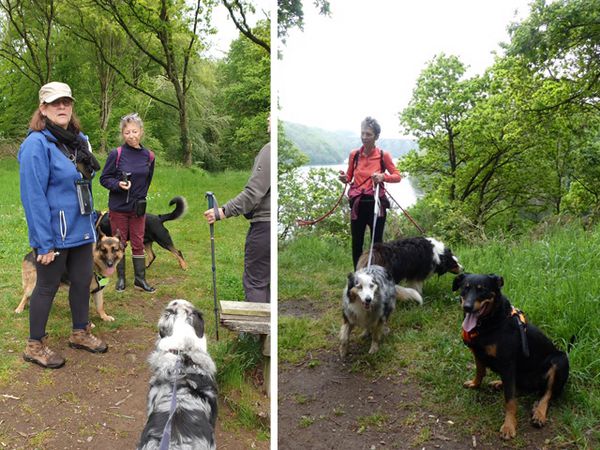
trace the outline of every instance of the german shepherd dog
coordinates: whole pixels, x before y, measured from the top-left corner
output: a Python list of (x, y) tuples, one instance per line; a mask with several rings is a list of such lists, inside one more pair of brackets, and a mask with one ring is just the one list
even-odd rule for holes
[[(113, 237), (104, 235), (100, 233), (99, 238), (93, 249), (93, 255), (94, 273), (90, 287), (90, 292), (94, 300), (97, 312), (103, 321), (115, 321), (114, 317), (107, 315), (104, 308), (103, 289), (107, 283), (107, 278), (113, 274), (117, 265), (124, 255), (124, 245), (120, 238), (120, 233)], [(36, 285), (37, 277), (35, 265), (35, 257), (33, 251), (24, 256), (22, 264), (22, 276), (23, 296), (18, 306), (15, 310), (15, 313), (22, 313), (28, 302)], [(68, 286), (68, 273), (62, 275), (61, 283)]]
[(516, 388), (540, 392), (541, 398), (533, 407), (531, 421), (534, 426), (541, 427), (545, 425), (547, 418), (547, 411), (550, 399), (561, 393), (568, 378), (569, 364), (566, 353), (561, 351), (536, 327), (526, 322), (524, 314), (512, 306), (510, 302), (500, 291), (504, 280), (498, 275), (460, 274), (453, 280), (453, 291), (459, 290), (465, 318), (462, 327), (463, 340), (475, 356), (476, 372), (474, 379), (464, 382), (466, 388), (479, 388), (488, 368), (500, 375), (501, 381), (489, 383), (496, 389), (503, 389), (505, 400), (505, 420), (499, 432), (504, 439), (510, 439), (516, 436), (517, 418)]
[(148, 359), (152, 373), (148, 395), (147, 410), (147, 420), (137, 448), (141, 450), (150, 450), (166, 448), (173, 450), (193, 449), (198, 450), (214, 450), (216, 446), (214, 432), (217, 418), (218, 394), (216, 379), (216, 366), (208, 353), (202, 313), (186, 300), (178, 299), (170, 302), (164, 310), (158, 322), (159, 336), (154, 349)]
[(347, 353), (350, 334), (355, 325), (364, 329), (367, 335), (371, 336), (370, 354), (377, 352), (383, 337), (388, 331), (387, 322), (396, 305), (396, 299), (407, 300), (411, 299), (422, 302), (420, 295), (413, 289), (396, 286), (389, 272), (381, 266), (373, 265), (349, 274), (346, 287), (343, 292), (342, 309), (343, 323), (340, 329), (340, 356), (343, 360)]
[[(175, 247), (172, 238), (168, 229), (164, 226), (164, 222), (181, 218), (187, 211), (187, 202), (184, 197), (178, 196), (170, 200), (169, 205), (175, 205), (175, 209), (171, 213), (156, 215), (148, 213), (146, 215), (144, 238), (145, 251), (147, 258), (146, 268), (150, 267), (156, 257), (151, 245), (155, 242), (163, 248), (171, 252), (177, 259), (181, 268), (186, 271), (188, 266), (183, 256), (182, 252)], [(99, 227), (102, 232), (108, 236), (112, 235), (110, 223), (108, 214), (104, 214), (101, 218), (99, 223)]]

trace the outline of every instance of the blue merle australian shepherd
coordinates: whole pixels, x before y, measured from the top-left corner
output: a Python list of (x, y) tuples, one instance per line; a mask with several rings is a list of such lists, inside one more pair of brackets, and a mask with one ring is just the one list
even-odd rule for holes
[(343, 360), (347, 353), (350, 334), (353, 328), (357, 326), (364, 329), (366, 334), (371, 336), (370, 354), (377, 352), (384, 334), (388, 333), (387, 322), (396, 305), (396, 299), (405, 300), (415, 300), (422, 303), (421, 295), (413, 289), (396, 286), (389, 272), (383, 267), (376, 265), (371, 265), (348, 275), (347, 285), (344, 289), (342, 305), (343, 311), (343, 323), (340, 330), (340, 355)]
[(214, 433), (217, 415), (217, 403), (216, 366), (207, 352), (207, 347), (202, 314), (189, 301), (177, 299), (170, 302), (162, 313), (158, 323), (159, 335), (155, 348), (148, 360), (152, 371), (147, 408), (148, 416), (146, 425), (142, 433), (138, 449), (143, 450), (166, 448), (173, 450), (191, 449), (200, 450), (216, 449)]

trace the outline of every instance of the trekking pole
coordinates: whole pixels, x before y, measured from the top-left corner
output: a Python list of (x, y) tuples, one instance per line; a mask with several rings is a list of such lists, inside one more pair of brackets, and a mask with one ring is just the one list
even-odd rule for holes
[[(210, 232), (211, 247), (212, 263), (212, 274), (213, 290), (214, 306), (215, 324), (216, 340), (218, 341), (219, 337), (218, 332), (219, 319), (218, 318), (217, 295), (216, 280), (216, 268), (214, 236), (214, 223), (209, 224)], [(214, 208), (215, 214), (215, 219), (218, 220), (219, 218), (218, 205), (215, 197), (213, 193), (209, 191), (210, 192), (206, 192), (205, 196), (208, 200), (208, 208)]]
[(375, 236), (376, 225), (378, 216), (380, 209), (380, 204), (379, 195), (380, 185), (378, 182), (375, 188), (375, 193), (374, 197), (375, 201), (374, 208), (374, 217), (372, 231), (372, 236), (367, 267), (371, 267), (372, 256), (374, 244)]

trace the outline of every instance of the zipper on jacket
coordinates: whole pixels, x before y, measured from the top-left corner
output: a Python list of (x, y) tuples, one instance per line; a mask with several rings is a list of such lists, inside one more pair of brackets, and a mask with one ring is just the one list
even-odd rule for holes
[(63, 242), (65, 241), (67, 233), (67, 225), (64, 210), (60, 210), (59, 215), (59, 221), (61, 237)]

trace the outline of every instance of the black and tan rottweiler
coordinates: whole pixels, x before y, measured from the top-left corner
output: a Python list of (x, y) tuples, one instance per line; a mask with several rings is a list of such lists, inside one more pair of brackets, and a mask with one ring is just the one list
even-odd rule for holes
[[(104, 305), (103, 289), (108, 282), (108, 278), (114, 273), (117, 265), (124, 255), (124, 244), (121, 240), (120, 233), (118, 233), (113, 237), (104, 235), (100, 233), (98, 239), (93, 249), (93, 258), (94, 272), (90, 286), (90, 290), (98, 313), (102, 320), (107, 321), (115, 321), (114, 317), (110, 316), (105, 312)], [(22, 267), (22, 276), (23, 296), (18, 306), (15, 310), (15, 313), (21, 313), (27, 305), (37, 281), (37, 274), (35, 264), (35, 256), (32, 250), (23, 258)], [(61, 279), (61, 284), (68, 284), (68, 273), (64, 273)]]
[(453, 281), (453, 291), (460, 290), (462, 307), (465, 315), (462, 327), (463, 340), (473, 353), (476, 365), (476, 377), (463, 383), (466, 388), (479, 388), (488, 368), (500, 375), (501, 381), (489, 383), (497, 389), (503, 389), (505, 400), (505, 419), (500, 431), (503, 438), (507, 440), (516, 436), (517, 414), (516, 389), (539, 391), (542, 396), (533, 408), (531, 420), (534, 426), (541, 427), (546, 423), (548, 405), (551, 398), (561, 393), (568, 377), (569, 365), (566, 353), (561, 351), (536, 327), (526, 322), (524, 315), (510, 304), (509, 300), (501, 293), (503, 277), (492, 274), (488, 275), (476, 274), (460, 274)]

